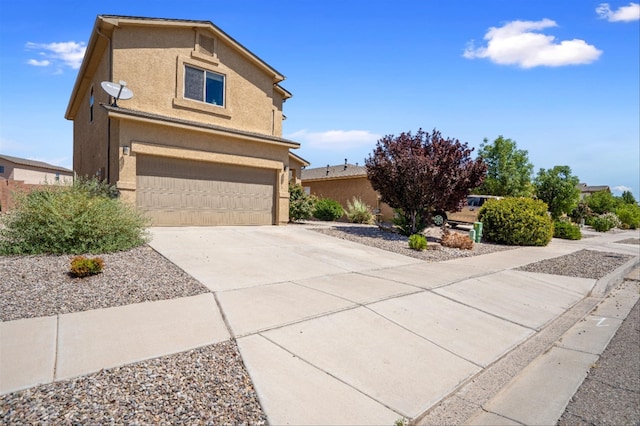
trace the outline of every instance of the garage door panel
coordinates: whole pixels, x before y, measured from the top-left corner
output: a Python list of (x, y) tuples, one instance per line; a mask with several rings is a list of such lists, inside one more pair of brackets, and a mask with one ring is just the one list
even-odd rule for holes
[(261, 225), (274, 223), (275, 170), (261, 169), (139, 155), (137, 159), (137, 206), (151, 218), (153, 224), (165, 226), (188, 225)]

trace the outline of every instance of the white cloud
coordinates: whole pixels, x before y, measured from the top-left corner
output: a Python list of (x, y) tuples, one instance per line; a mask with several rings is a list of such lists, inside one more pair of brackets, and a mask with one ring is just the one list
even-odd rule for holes
[[(29, 60), (29, 64), (36, 66), (47, 66), (56, 63), (73, 69), (77, 69), (80, 67), (86, 48), (85, 42), (79, 43), (72, 41), (67, 42), (57, 42), (45, 44), (42, 44), (30, 42), (26, 43), (26, 48), (30, 50), (39, 50), (41, 55), (49, 59), (39, 61), (34, 59)], [(47, 61), (47, 65), (42, 65)]]
[(41, 60), (31, 59), (26, 62), (30, 65), (36, 66), (39, 67), (45, 67), (51, 64), (52, 63), (48, 60)]
[(628, 6), (621, 6), (616, 11), (612, 11), (608, 3), (602, 3), (596, 8), (596, 12), (601, 19), (605, 19), (610, 22), (631, 22), (640, 20), (640, 4), (631, 2)]
[(566, 40), (558, 42), (554, 36), (543, 34), (537, 31), (558, 26), (554, 20), (544, 19), (540, 21), (516, 21), (510, 22), (501, 27), (491, 27), (483, 38), (488, 41), (486, 46), (475, 48), (472, 41), (466, 48), (463, 55), (466, 59), (486, 58), (497, 64), (506, 65), (516, 65), (522, 68), (531, 68), (539, 66), (546, 66), (553, 67), (569, 65), (588, 64), (598, 59), (602, 52), (593, 46), (580, 39)]
[(613, 188), (615, 192), (616, 191), (622, 193), (626, 191), (632, 192), (632, 188), (629, 187), (624, 185), (618, 185)]
[(324, 132), (309, 132), (305, 130), (301, 130), (286, 136), (290, 139), (300, 141), (312, 148), (336, 150), (346, 150), (363, 146), (374, 145), (381, 136), (364, 130), (332, 130)]

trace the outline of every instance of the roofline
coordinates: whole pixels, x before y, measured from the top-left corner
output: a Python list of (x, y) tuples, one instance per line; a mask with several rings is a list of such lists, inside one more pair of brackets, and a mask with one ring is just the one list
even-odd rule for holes
[(292, 152), (289, 152), (289, 156), (302, 163), (303, 167), (306, 167), (310, 165), (310, 162), (306, 160), (298, 155)]
[(286, 139), (273, 136), (239, 130), (210, 124), (180, 119), (149, 113), (101, 104), (101, 106), (107, 110), (110, 118), (116, 118), (141, 122), (154, 123), (159, 123), (167, 126), (223, 135), (236, 138), (284, 146), (289, 148), (296, 149), (300, 147), (300, 143)]
[(73, 173), (73, 170), (69, 169), (59, 166), (54, 165), (41, 161), (37, 160), (33, 160), (16, 157), (0, 154), (0, 158), (1, 158), (12, 163), (24, 166), (34, 167), (52, 170), (62, 172), (69, 173)]
[(334, 176), (315, 178), (306, 178), (301, 177), (302, 182), (311, 182), (326, 181), (333, 180), (348, 179), (365, 178), (368, 176), (365, 174), (361, 174), (357, 175), (350, 175), (338, 176)]

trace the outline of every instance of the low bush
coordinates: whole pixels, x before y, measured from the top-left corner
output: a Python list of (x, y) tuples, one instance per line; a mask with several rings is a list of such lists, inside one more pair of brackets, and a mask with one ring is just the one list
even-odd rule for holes
[(317, 201), (314, 208), (313, 215), (314, 218), (324, 221), (334, 221), (339, 219), (344, 215), (344, 210), (341, 205), (341, 204), (334, 200), (329, 198), (322, 198)]
[(427, 240), (425, 236), (420, 234), (414, 234), (410, 236), (409, 237), (408, 242), (409, 248), (414, 249), (412, 250), (422, 251), (426, 249), (427, 247)]
[(307, 194), (302, 186), (298, 184), (290, 183), (289, 186), (290, 199), (289, 206), (289, 221), (294, 222), (308, 219), (312, 217), (316, 199), (314, 196)]
[(509, 197), (496, 200), (492, 199), (484, 203), (479, 212), (478, 218), (483, 224), (483, 236), (488, 241), (501, 244), (527, 246), (545, 246), (551, 241), (553, 234), (553, 222), (547, 211), (547, 205), (543, 201), (526, 198)]
[(572, 240), (579, 240), (582, 238), (581, 231), (579, 226), (568, 221), (559, 220), (559, 221), (554, 222), (554, 232), (553, 236), (556, 238)]
[(78, 179), (72, 185), (68, 186), (57, 184), (45, 185), (28, 193), (16, 194), (16, 207), (8, 214), (0, 217), (0, 254), (7, 255), (38, 254), (44, 253), (58, 254), (105, 253), (125, 250), (145, 244), (148, 238), (145, 228), (149, 221), (132, 206), (114, 198), (115, 189), (102, 182)]
[(368, 205), (358, 198), (353, 197), (353, 202), (347, 201), (347, 206), (346, 215), (348, 220), (353, 223), (370, 224), (374, 222), (374, 216), (371, 211)]
[[(411, 227), (409, 222), (402, 209), (394, 209), (394, 214), (393, 223), (398, 230), (402, 235), (409, 236), (411, 235)], [(416, 233), (421, 233), (427, 226), (427, 222), (424, 217), (426, 216), (418, 214), (416, 218)]]
[(605, 213), (594, 217), (591, 221), (591, 225), (596, 231), (601, 232), (606, 232), (614, 228), (621, 226), (621, 223), (617, 216), (613, 213)]
[(70, 274), (76, 277), (84, 277), (101, 273), (104, 267), (104, 263), (102, 259), (98, 257), (89, 258), (82, 256), (77, 256), (72, 258), (70, 268)]
[(622, 204), (616, 209), (615, 213), (621, 223), (621, 227), (627, 229), (638, 229), (640, 226), (640, 207), (636, 204)]
[(448, 230), (444, 230), (441, 240), (441, 245), (447, 247), (451, 248), (455, 248), (467, 250), (471, 250), (473, 247), (473, 242), (469, 236), (455, 232), (452, 232)]

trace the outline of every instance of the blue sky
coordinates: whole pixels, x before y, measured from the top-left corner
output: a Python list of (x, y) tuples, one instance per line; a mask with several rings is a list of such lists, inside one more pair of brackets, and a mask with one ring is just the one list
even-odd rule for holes
[[(63, 118), (86, 42), (98, 14), (210, 20), (288, 78), (282, 84), (294, 96), (285, 103), (284, 136), (302, 143), (297, 153), (317, 167), (348, 162), (362, 164), (381, 136), (409, 131), (438, 129), (446, 137), (453, 137), (477, 149), (485, 137), (492, 141), (500, 135), (517, 141), (518, 148), (527, 150), (535, 170), (568, 164), (576, 176), (590, 185), (609, 185), (616, 194), (627, 188), (640, 200), (640, 5), (626, 0), (609, 2), (582, 0), (414, 0), (350, 0), (210, 1), (196, 0), (182, 1), (19, 1), (0, 0), (0, 153), (43, 161), (72, 168), (72, 123)], [(136, 82), (127, 82), (134, 91)]]

